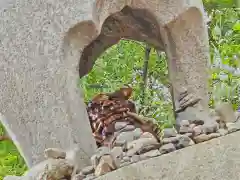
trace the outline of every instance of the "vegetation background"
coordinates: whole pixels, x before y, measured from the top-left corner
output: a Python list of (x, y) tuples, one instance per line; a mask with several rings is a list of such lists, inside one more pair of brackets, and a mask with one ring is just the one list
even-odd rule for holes
[[(79, 81), (79, 85), (84, 89), (86, 102), (95, 94), (103, 91), (108, 92), (114, 91), (125, 83), (129, 84), (133, 87), (134, 91), (133, 99), (142, 114), (153, 117), (166, 126), (171, 126), (173, 122), (173, 117), (171, 99), (168, 90), (168, 73), (166, 61), (166, 57), (164, 53), (158, 53), (152, 48), (148, 66), (147, 82), (144, 88), (143, 77), (143, 69), (145, 57), (146, 44), (126, 40), (122, 40), (118, 43), (110, 48), (98, 59), (96, 64), (90, 74)], [(209, 41), (211, 48), (211, 52), (209, 85), (209, 98), (210, 96), (209, 106), (213, 108), (215, 104), (224, 101), (232, 102), (234, 110), (240, 107), (240, 102), (240, 15), (240, 0), (204, 0), (204, 5), (209, 17), (210, 22), (208, 26), (209, 30)], [(0, 144), (0, 180), (7, 175), (21, 175), (27, 170), (26, 166), (16, 147), (11, 142), (3, 141)], [(4, 133), (4, 129), (0, 125), (0, 133)], [(143, 97), (143, 88), (145, 92)]]

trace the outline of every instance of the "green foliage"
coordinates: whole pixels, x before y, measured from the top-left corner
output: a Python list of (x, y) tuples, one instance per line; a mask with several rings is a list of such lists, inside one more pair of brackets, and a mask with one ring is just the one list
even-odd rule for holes
[[(0, 143), (0, 180), (2, 180), (4, 176), (9, 175), (15, 175), (19, 176), (23, 174), (26, 170), (27, 168), (23, 159), (20, 155), (17, 149), (14, 144), (11, 143), (13, 142), (3, 141), (1, 142)], [(4, 130), (2, 126), (0, 126), (0, 134), (4, 134)]]
[[(167, 90), (168, 82), (168, 74), (165, 54), (158, 55), (155, 49), (151, 51), (149, 62), (148, 78), (145, 96), (145, 103), (141, 105), (142, 82), (143, 66), (145, 55), (145, 44), (137, 42), (125, 40), (121, 40), (118, 44), (114, 45), (99, 57), (92, 71), (87, 76), (80, 80), (79, 85), (82, 87), (86, 101), (90, 100), (95, 94), (102, 92), (111, 92), (117, 89), (126, 83), (132, 85), (134, 92), (132, 99), (135, 101), (138, 108), (142, 114), (156, 118), (162, 124), (166, 127), (172, 126), (173, 120), (172, 105), (170, 95)], [(210, 100), (209, 104), (212, 108), (217, 103), (221, 101), (230, 101), (236, 109), (240, 104), (239, 93), (240, 95), (240, 46), (240, 14), (238, 9), (232, 7), (239, 7), (239, 0), (204, 0), (205, 7), (211, 20), (209, 27), (209, 40), (211, 49), (210, 74), (209, 80), (210, 92)], [(5, 141), (0, 143), (0, 180), (6, 175), (20, 175), (24, 173), (27, 168), (16, 148), (12, 143)], [(100, 88), (93, 87), (93, 84), (104, 86)], [(0, 127), (0, 132), (3, 133), (2, 127)]]

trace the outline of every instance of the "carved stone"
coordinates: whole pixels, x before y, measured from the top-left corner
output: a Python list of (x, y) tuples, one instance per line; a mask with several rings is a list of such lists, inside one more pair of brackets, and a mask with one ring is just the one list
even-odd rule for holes
[[(208, 111), (207, 84), (207, 61), (209, 57), (208, 37), (204, 19), (202, 0), (127, 0), (123, 1), (115, 0), (87, 0), (75, 1), (59, 0), (56, 4), (54, 0), (43, 1), (27, 1), (5, 0), (0, 7), (0, 58), (1, 62), (0, 73), (0, 110), (6, 118), (1, 119), (9, 134), (22, 153), (28, 165), (31, 166), (43, 159), (42, 153), (46, 147), (60, 148), (73, 147), (76, 142), (82, 149), (83, 155), (83, 162), (88, 163), (88, 157), (95, 151), (95, 143), (92, 136), (84, 104), (77, 85), (78, 78), (87, 74), (92, 68), (97, 57), (109, 47), (116, 43), (122, 38), (131, 39), (148, 43), (158, 49), (167, 53), (174, 100), (178, 99), (182, 91), (186, 89), (201, 100), (195, 106), (195, 110)], [(175, 105), (178, 105), (176, 100)]]
[(175, 108), (178, 109), (179, 107), (181, 96), (185, 92), (193, 97), (187, 97), (188, 102), (182, 105), (184, 110), (188, 110), (186, 105), (194, 105), (195, 111), (191, 112), (205, 121), (210, 121), (209, 116), (207, 82), (208, 75), (207, 68), (207, 64), (209, 57), (209, 48), (205, 14), (201, 0), (192, 0), (188, 1), (180, 0), (167, 1), (161, 0), (154, 1), (144, 0), (132, 0), (122, 1), (112, 0), (108, 1), (100, 0), (95, 0), (92, 9), (88, 9), (94, 14), (91, 20), (81, 22), (69, 30), (69, 41), (78, 49), (82, 49), (79, 66), (79, 74), (81, 78), (88, 73), (92, 68), (97, 57), (108, 48), (119, 41), (122, 38), (130, 39), (148, 43), (160, 51), (165, 51), (167, 55), (172, 90), (172, 94)]
[(80, 148), (82, 155), (82, 164), (89, 164), (91, 155), (94, 153), (96, 146), (95, 140), (93, 139), (89, 122), (81, 94), (77, 84), (79, 77), (77, 68), (79, 62), (80, 52), (68, 45), (64, 39), (69, 28), (84, 20), (91, 18), (89, 11), (91, 7), (91, 1), (71, 1), (61, 0), (56, 3), (56, 1), (23, 1), (7, 0), (0, 3), (0, 110), (3, 115), (0, 120), (19, 149), (28, 166), (31, 167), (44, 159), (43, 150), (48, 147), (68, 149), (75, 146), (76, 143)]

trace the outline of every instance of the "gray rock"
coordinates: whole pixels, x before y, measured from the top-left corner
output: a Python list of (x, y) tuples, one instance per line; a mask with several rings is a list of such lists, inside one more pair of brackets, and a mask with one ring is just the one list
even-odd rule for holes
[(228, 130), (224, 129), (218, 129), (217, 133), (218, 132), (221, 136), (224, 136), (228, 134)]
[(192, 129), (198, 125), (195, 124), (191, 124), (188, 126)]
[(81, 174), (77, 174), (73, 176), (71, 180), (83, 180), (87, 177), (85, 175)]
[(116, 131), (118, 131), (122, 129), (128, 125), (129, 123), (130, 122), (123, 121), (121, 122), (116, 122), (114, 126)]
[(190, 124), (188, 120), (182, 120), (180, 124), (180, 126), (184, 126), (189, 127)]
[(89, 174), (91, 175), (87, 175), (84, 180), (92, 180), (96, 178), (97, 177), (93, 174)]
[(144, 132), (140, 129), (142, 128), (137, 128), (133, 131), (134, 135), (134, 138), (135, 140), (139, 138), (140, 138), (143, 133)]
[(228, 133), (232, 133), (237, 131), (240, 130), (240, 123), (226, 123), (227, 129), (228, 129)]
[(121, 159), (123, 158), (123, 151), (122, 147), (114, 147), (111, 151), (111, 153), (114, 158)]
[(210, 139), (212, 139), (220, 137), (222, 135), (219, 133), (212, 133), (207, 136), (210, 136)]
[(100, 159), (99, 155), (95, 154), (91, 157), (91, 163), (94, 168), (96, 168), (98, 164)]
[(94, 173), (94, 166), (92, 165), (90, 166), (88, 166), (82, 169), (82, 171), (81, 171), (83, 175), (88, 175)]
[(202, 132), (206, 134), (214, 133), (217, 132), (218, 128), (219, 130), (219, 124), (216, 122), (212, 121), (210, 122), (206, 122), (202, 127)]
[[(126, 180), (124, 179), (133, 180), (200, 180), (239, 180), (240, 178), (239, 170), (240, 164), (240, 148), (239, 143), (240, 131), (233, 133), (226, 136), (220, 138), (214, 139), (206, 143), (203, 143), (188, 147), (181, 150), (143, 161), (131, 165), (117, 170), (97, 179), (98, 180)], [(179, 170), (177, 174), (175, 171)], [(217, 166), (218, 170), (215, 170)]]
[(127, 166), (131, 164), (130, 160), (129, 162), (125, 162), (121, 163), (120, 167), (122, 167)]
[(47, 148), (49, 149), (45, 149), (44, 152), (45, 157), (47, 158), (60, 159), (58, 158), (63, 159), (66, 157), (66, 152), (64, 150), (57, 148)]
[(166, 145), (161, 146), (159, 150), (161, 154), (164, 154), (172, 152), (176, 150), (176, 146), (175, 148), (174, 144), (170, 143), (168, 144), (164, 144)]
[(135, 154), (141, 154), (154, 149), (158, 149), (160, 145), (156, 140), (157, 139), (147, 138), (144, 138), (140, 139), (133, 141), (129, 143), (128, 143), (127, 147), (128, 151), (127, 152), (127, 156), (133, 156)]
[(206, 134), (201, 134), (197, 136), (194, 136), (194, 141), (197, 143), (199, 143), (210, 140), (210, 136), (209, 136)]
[(131, 160), (132, 159), (128, 156), (125, 156), (122, 158), (123, 162), (130, 162)]
[(203, 125), (204, 123), (204, 121), (200, 119), (196, 120), (197, 119), (191, 119), (189, 120), (190, 124)]
[(96, 152), (96, 154), (100, 155), (98, 156), (109, 155), (110, 153), (110, 148), (105, 146), (101, 146), (103, 147), (98, 148)]
[(124, 147), (127, 142), (126, 140), (117, 140), (114, 142), (114, 146), (119, 147), (117, 146), (121, 147)]
[(232, 123), (236, 121), (236, 118), (235, 113), (233, 109), (231, 104), (226, 102), (225, 102), (218, 104), (215, 108), (216, 113), (221, 117), (221, 121), (227, 123)]
[(200, 125), (196, 126), (193, 128), (193, 135), (196, 136), (200, 135), (203, 131), (202, 126)]
[(187, 147), (192, 145), (195, 144), (192, 140), (192, 138), (191, 140), (188, 136), (184, 135), (181, 135), (183, 136), (179, 136), (178, 139), (178, 143), (176, 144), (176, 148), (179, 149)]
[(176, 130), (173, 128), (165, 128), (163, 131), (163, 138), (175, 137), (177, 134)]
[(122, 129), (126, 130), (124, 131), (131, 131), (135, 130), (135, 126), (133, 125), (128, 125)]
[(163, 138), (161, 142), (163, 144), (176, 143), (178, 142), (178, 137), (171, 137), (169, 138)]
[(135, 135), (133, 131), (128, 131), (130, 132), (122, 132), (116, 137), (116, 141), (123, 141), (130, 142), (134, 140), (135, 138), (135, 136), (133, 135)]
[(235, 120), (236, 118), (235, 122), (236, 122), (240, 121), (240, 112), (235, 112)]
[(193, 135), (193, 133), (186, 133), (183, 135), (190, 137), (190, 139)]
[(199, 143), (210, 140), (211, 139), (220, 137), (222, 135), (219, 133), (213, 133), (206, 135), (207, 134), (202, 134), (198, 136), (196, 136), (194, 137), (194, 141), (197, 143)]
[(193, 131), (190, 127), (185, 126), (181, 126), (179, 130), (180, 135), (181, 134), (190, 133)]
[(139, 155), (133, 155), (131, 158), (131, 163), (135, 163), (141, 160), (141, 159)]
[(140, 155), (140, 159), (143, 160), (154, 157), (159, 156), (161, 155), (160, 151), (156, 149), (157, 150), (152, 150), (143, 154)]
[(139, 137), (142, 138), (153, 138), (154, 139), (155, 138), (153, 134), (149, 132), (145, 132)]

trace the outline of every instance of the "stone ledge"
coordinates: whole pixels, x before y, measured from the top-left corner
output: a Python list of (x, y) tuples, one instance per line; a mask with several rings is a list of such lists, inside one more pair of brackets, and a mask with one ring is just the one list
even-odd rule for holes
[(163, 155), (159, 157), (153, 158), (129, 165), (95, 179), (98, 180), (143, 180), (192, 180), (225, 180), (229, 179), (234, 180), (240, 180), (240, 144), (239, 142), (240, 132), (236, 132), (231, 134), (198, 144), (167, 154)]

